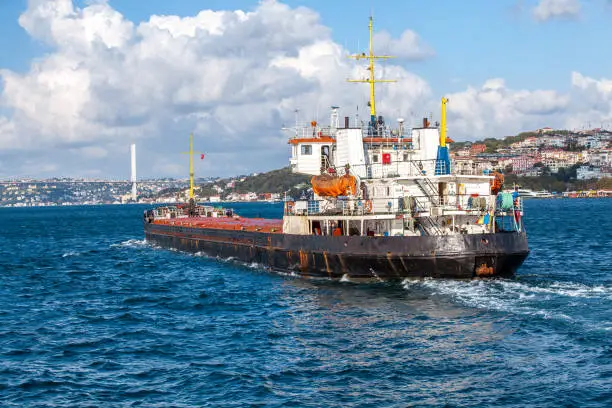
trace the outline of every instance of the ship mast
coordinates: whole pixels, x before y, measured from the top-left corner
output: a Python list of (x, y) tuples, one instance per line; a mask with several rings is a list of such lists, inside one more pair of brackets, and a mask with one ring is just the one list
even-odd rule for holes
[(191, 133), (190, 136), (190, 147), (189, 152), (182, 152), (182, 154), (188, 154), (189, 156), (189, 171), (190, 181), (189, 198), (190, 200), (194, 198), (194, 172), (193, 155), (196, 154), (203, 154), (201, 153), (193, 150), (193, 133)]
[(348, 56), (357, 60), (365, 59), (369, 60), (368, 70), (369, 70), (369, 79), (351, 80), (350, 78), (347, 82), (370, 83), (370, 103), (369, 101), (370, 108), (371, 122), (370, 124), (372, 128), (376, 127), (376, 119), (375, 94), (375, 83), (390, 82), (398, 82), (394, 80), (376, 79), (375, 76), (375, 60), (383, 60), (395, 57), (386, 55), (378, 56), (374, 55), (373, 48), (373, 19), (370, 15), (369, 24), (369, 53), (367, 56), (365, 53)]

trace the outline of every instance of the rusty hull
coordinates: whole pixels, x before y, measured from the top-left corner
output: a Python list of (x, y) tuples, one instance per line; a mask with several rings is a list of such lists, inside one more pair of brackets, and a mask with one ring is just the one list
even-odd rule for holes
[(471, 234), (467, 235), (401, 237), (336, 236), (293, 235), (274, 232), (224, 229), (151, 223), (144, 223), (146, 240), (163, 247), (227, 258), (231, 257), (247, 263), (257, 263), (271, 270), (294, 273), (304, 277), (315, 277), (335, 279), (347, 278), (357, 280), (394, 280), (408, 278), (465, 278), (502, 276), (511, 277), (529, 254), (526, 233)]

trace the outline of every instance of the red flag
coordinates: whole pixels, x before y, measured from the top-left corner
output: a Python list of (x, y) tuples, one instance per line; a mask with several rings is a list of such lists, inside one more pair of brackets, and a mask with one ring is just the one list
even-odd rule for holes
[(201, 159), (203, 160), (205, 156), (206, 155), (202, 153), (201, 155)]

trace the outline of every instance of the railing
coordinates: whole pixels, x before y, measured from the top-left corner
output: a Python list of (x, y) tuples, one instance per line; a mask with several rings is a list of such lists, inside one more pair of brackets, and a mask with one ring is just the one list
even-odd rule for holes
[(294, 127), (288, 128), (284, 128), (287, 132), (291, 132), (292, 134), (291, 138), (296, 139), (303, 139), (314, 138), (324, 136), (328, 136), (335, 137), (336, 131), (338, 129), (329, 126), (323, 127), (318, 126), (314, 127), (306, 123), (299, 123)]
[(484, 196), (472, 197), (468, 195), (446, 195), (441, 200), (439, 196), (430, 196), (406, 196), (399, 198), (383, 198), (365, 199), (342, 197), (335, 199), (304, 200), (290, 201), (285, 202), (284, 215), (338, 215), (343, 216), (368, 215), (408, 214), (417, 217), (442, 215), (442, 211), (461, 211), (477, 214), (493, 210), (490, 204), (490, 196)]
[[(411, 130), (409, 127), (393, 128), (387, 125), (381, 125), (376, 127), (372, 127), (369, 122), (361, 121), (356, 124), (354, 122), (350, 128), (361, 128), (363, 137), (390, 138), (410, 138)], [(310, 138), (320, 136), (328, 136), (335, 137), (337, 130), (344, 127), (318, 126), (313, 127), (310, 123), (303, 122), (299, 122), (292, 127), (284, 128), (285, 131), (293, 133), (292, 138)]]
[(452, 168), (454, 174), (459, 175), (483, 176), (488, 176), (492, 174), (492, 172), (489, 168), (478, 166), (473, 167), (469, 166), (465, 166), (455, 163)]
[(450, 174), (450, 164), (449, 162), (449, 167), (447, 172), (447, 165), (446, 161), (440, 160), (436, 160), (435, 167), (435, 174), (438, 175), (443, 175)]
[(397, 160), (386, 163), (381, 162), (353, 165), (351, 167), (351, 173), (357, 175), (363, 179), (374, 179), (398, 177), (425, 177), (434, 176), (435, 170), (436, 160)]
[[(354, 199), (346, 197), (330, 200), (304, 200), (285, 203), (285, 215), (327, 216), (327, 220), (336, 221), (346, 216), (366, 216), (364, 221), (368, 220), (367, 216), (383, 216), (374, 218), (390, 220), (403, 218), (412, 226), (408, 229), (413, 232), (418, 230), (425, 235), (441, 235), (450, 233), (459, 232), (460, 224), (449, 231), (448, 224), (449, 216), (474, 216), (481, 220), (491, 216), (491, 222), (495, 225), (494, 232), (522, 231), (524, 228), (522, 220), (523, 210), (523, 201), (519, 198), (502, 204), (499, 195), (496, 200), (490, 195), (482, 196), (448, 195), (443, 198), (444, 203), (430, 201), (430, 197), (422, 196), (415, 197), (409, 196), (398, 198), (377, 198), (370, 200)], [(466, 229), (464, 224), (461, 231)]]
[(521, 197), (513, 198), (512, 203), (504, 203), (500, 202), (501, 196), (498, 196), (495, 211), (496, 227), (498, 231), (516, 231), (521, 232), (524, 228), (522, 219), (523, 213), (523, 201)]
[(392, 128), (388, 126), (384, 125), (373, 128), (369, 122), (362, 122), (361, 125), (362, 133), (364, 137), (397, 138), (406, 138), (410, 136), (411, 130), (410, 128)]

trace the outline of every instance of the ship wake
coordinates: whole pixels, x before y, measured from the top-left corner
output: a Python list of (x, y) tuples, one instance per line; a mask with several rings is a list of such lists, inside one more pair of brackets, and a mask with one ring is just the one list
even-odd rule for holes
[(510, 280), (475, 280), (469, 281), (432, 279), (418, 280), (406, 280), (401, 283), (406, 290), (412, 291), (425, 290), (434, 295), (449, 297), (454, 301), (470, 307), (523, 315), (531, 315), (549, 319), (574, 320), (570, 315), (558, 312), (558, 304), (580, 307), (592, 302), (607, 301), (612, 300), (612, 285), (590, 285), (574, 282), (522, 282)]

